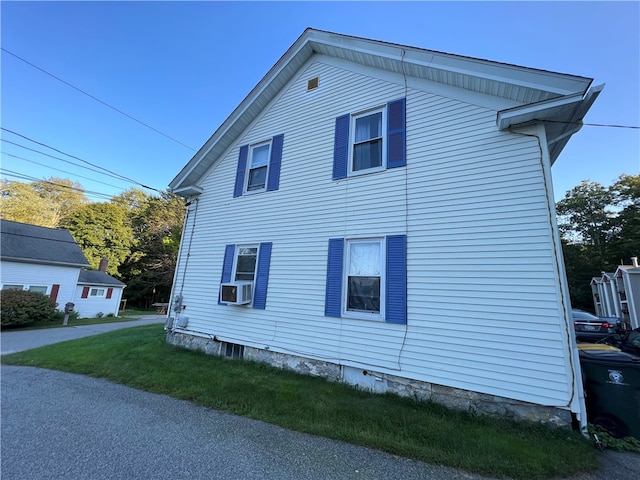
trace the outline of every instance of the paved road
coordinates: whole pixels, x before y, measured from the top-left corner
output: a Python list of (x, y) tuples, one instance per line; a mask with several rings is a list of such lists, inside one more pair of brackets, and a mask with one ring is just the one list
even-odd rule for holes
[(13, 353), (51, 344), (98, 334), (119, 329), (136, 326), (160, 323), (165, 323), (165, 316), (152, 315), (150, 316), (143, 316), (135, 320), (128, 322), (119, 322), (79, 326), (70, 326), (57, 328), (16, 331), (3, 331), (0, 335), (0, 353), (3, 354)]
[[(293, 432), (268, 424), (211, 410), (165, 396), (144, 392), (103, 380), (38, 368), (2, 366), (1, 373), (1, 468), (2, 480), (79, 479), (86, 480), (115, 479), (209, 479), (340, 480), (344, 479), (479, 480), (484, 478), (460, 471), (408, 460), (372, 450), (318, 437)], [(582, 476), (578, 480), (638, 480), (640, 470), (640, 455), (608, 452), (600, 456), (602, 468), (596, 475)], [(20, 348), (29, 340), (7, 339), (3, 333), (2, 350)], [(77, 336), (91, 334), (83, 326), (78, 328)], [(109, 329), (141, 324), (133, 321)], [(39, 338), (37, 342), (55, 343), (50, 340)], [(146, 319), (159, 323), (163, 318)]]

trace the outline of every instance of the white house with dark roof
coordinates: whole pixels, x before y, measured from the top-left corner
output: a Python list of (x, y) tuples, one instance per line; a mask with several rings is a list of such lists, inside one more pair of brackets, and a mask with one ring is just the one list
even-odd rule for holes
[(117, 315), (125, 284), (101, 271), (86, 270), (90, 265), (80, 248), (67, 229), (49, 228), (0, 219), (0, 289), (21, 289), (39, 292), (49, 296), (57, 302), (59, 310), (63, 310), (66, 303), (74, 303), (76, 312), (83, 317), (93, 317), (98, 313)]
[(76, 290), (75, 299), (76, 310), (84, 317), (95, 317), (101, 315), (110, 315), (117, 316), (119, 311), (123, 293), (126, 284), (107, 274), (106, 272), (107, 264), (106, 260), (102, 260), (98, 271), (81, 269)]
[(74, 301), (78, 280), (81, 269), (89, 267), (89, 263), (69, 231), (64, 229), (49, 228), (4, 220), (0, 220), (0, 228), (1, 242), (0, 247), (1, 289), (17, 288), (39, 292), (48, 295), (58, 303), (60, 309), (64, 309), (65, 304)]
[(586, 423), (580, 365), (571, 322), (570, 303), (555, 213), (551, 168), (602, 89), (587, 78), (309, 29), (293, 44), (170, 183), (171, 191), (186, 198), (188, 207), (167, 322), (168, 342), (221, 355), (254, 359), (372, 389), (429, 399), (467, 410), (565, 425)]

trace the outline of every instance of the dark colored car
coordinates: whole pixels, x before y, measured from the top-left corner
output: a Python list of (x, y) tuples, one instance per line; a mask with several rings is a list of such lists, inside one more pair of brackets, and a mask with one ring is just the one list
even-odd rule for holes
[(576, 309), (572, 309), (572, 314), (574, 329), (576, 336), (576, 340), (586, 342), (595, 342), (602, 339), (611, 334), (615, 333), (615, 326), (618, 318), (605, 318), (596, 316), (588, 312)]

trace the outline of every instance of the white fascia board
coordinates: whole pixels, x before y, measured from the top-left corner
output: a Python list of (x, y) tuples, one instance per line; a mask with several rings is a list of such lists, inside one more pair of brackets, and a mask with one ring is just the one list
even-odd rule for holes
[(62, 262), (50, 260), (45, 260), (25, 258), (15, 257), (3, 257), (0, 261), (7, 262), (21, 263), (28, 264), (43, 265), (63, 267), (73, 268), (77, 268), (90, 267), (90, 263), (72, 263)]
[[(209, 153), (213, 147), (225, 137), (236, 123), (245, 115), (249, 109), (265, 92), (287, 67), (291, 70), (291, 65), (302, 64), (314, 53), (308, 45), (308, 35), (306, 31), (285, 53), (249, 93), (198, 151), (181, 171), (168, 185), (174, 193), (180, 189), (180, 185)], [(297, 69), (287, 72), (281, 83), (287, 83)], [(270, 97), (277, 95), (271, 92)], [(233, 140), (229, 138), (229, 144)]]
[(184, 198), (190, 198), (200, 194), (204, 191), (201, 187), (193, 185), (183, 186), (172, 191), (173, 194), (180, 196)]
[(476, 58), (418, 48), (414, 47), (373, 40), (315, 31), (312, 36), (313, 40), (321, 44), (338, 49), (343, 49), (392, 61), (410, 63), (420, 67), (436, 69), (458, 74), (545, 91), (558, 95), (564, 96), (577, 93), (584, 95), (593, 80), (589, 78)]
[(550, 119), (554, 117), (553, 113), (561, 110), (566, 111), (567, 107), (575, 107), (570, 118), (565, 118), (561, 121), (572, 122), (580, 122), (604, 88), (604, 84), (591, 88), (585, 95), (579, 94), (570, 95), (560, 98), (553, 99), (522, 106), (499, 111), (497, 115), (496, 124), (500, 130), (504, 130), (514, 125), (525, 123), (530, 121)]
[(514, 125), (522, 124), (530, 121), (543, 120), (547, 119), (551, 110), (571, 106), (577, 104), (583, 100), (583, 94), (572, 95), (545, 101), (530, 105), (526, 105), (505, 110), (499, 111), (497, 114), (496, 124), (500, 130), (504, 130)]

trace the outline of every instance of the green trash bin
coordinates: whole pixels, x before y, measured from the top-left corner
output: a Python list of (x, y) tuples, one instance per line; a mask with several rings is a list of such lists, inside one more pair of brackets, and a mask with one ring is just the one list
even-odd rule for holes
[(614, 437), (619, 438), (630, 436), (640, 439), (640, 357), (622, 351), (604, 350), (581, 350), (579, 353), (586, 399), (587, 415), (589, 423), (603, 427)]

